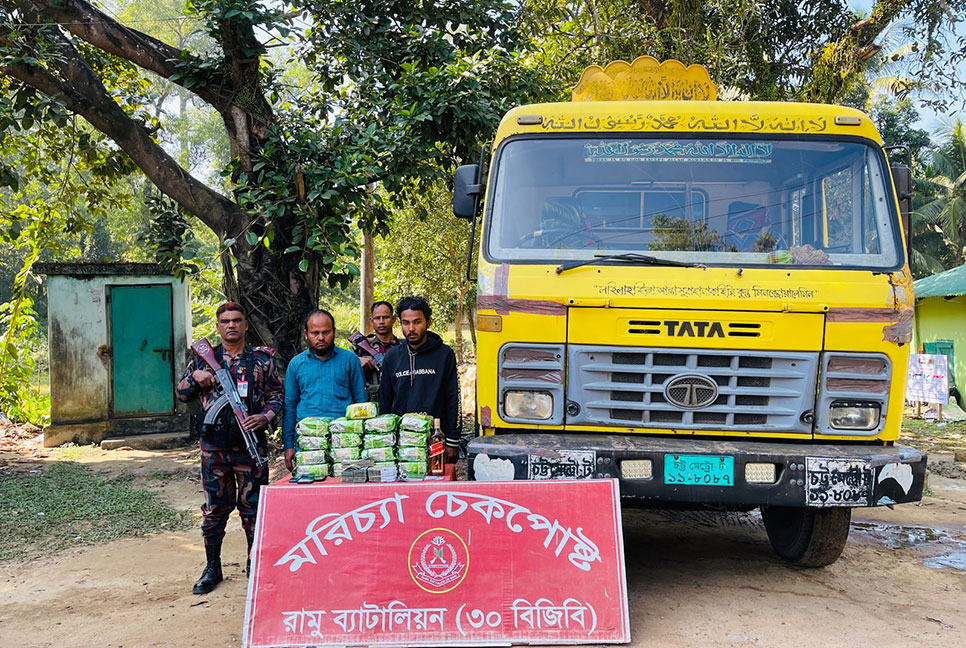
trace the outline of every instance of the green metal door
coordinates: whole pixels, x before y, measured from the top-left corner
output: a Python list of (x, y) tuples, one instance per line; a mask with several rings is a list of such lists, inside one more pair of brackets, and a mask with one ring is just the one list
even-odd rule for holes
[(142, 416), (157, 414), (172, 414), (174, 410), (174, 389), (172, 299), (171, 285), (152, 285), (108, 286), (108, 295), (112, 360), (112, 415), (116, 417)]

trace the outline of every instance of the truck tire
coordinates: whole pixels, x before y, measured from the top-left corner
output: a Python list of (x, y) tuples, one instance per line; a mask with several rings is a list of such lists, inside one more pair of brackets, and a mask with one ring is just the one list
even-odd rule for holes
[(762, 506), (761, 510), (763, 522), (770, 542), (776, 553), (785, 561), (791, 564), (803, 567), (823, 567), (831, 564), (839, 558), (846, 544), (850, 530), (851, 508), (836, 507), (823, 509), (812, 508), (766, 507)]

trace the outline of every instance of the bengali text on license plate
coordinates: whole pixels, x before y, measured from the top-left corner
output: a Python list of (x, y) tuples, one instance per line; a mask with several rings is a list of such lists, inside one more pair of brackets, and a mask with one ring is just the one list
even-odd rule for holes
[(734, 482), (734, 460), (732, 456), (709, 455), (682, 455), (666, 454), (664, 462), (664, 475), (666, 484), (698, 485), (715, 486), (732, 486)]

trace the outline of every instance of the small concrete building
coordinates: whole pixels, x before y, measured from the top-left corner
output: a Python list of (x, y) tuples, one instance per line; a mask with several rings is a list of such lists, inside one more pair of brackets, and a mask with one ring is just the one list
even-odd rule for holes
[(155, 264), (117, 263), (39, 263), (38, 272), (47, 276), (49, 361), (50, 367), (51, 423), (44, 429), (44, 445), (50, 447), (69, 442), (88, 443), (123, 437), (154, 434), (188, 436), (189, 416), (186, 407), (176, 399), (174, 389), (187, 356), (191, 326), (187, 286)]
[(966, 383), (966, 264), (919, 280), (914, 283), (915, 313), (914, 350), (923, 353), (947, 355), (949, 369), (949, 384), (951, 395), (963, 408)]

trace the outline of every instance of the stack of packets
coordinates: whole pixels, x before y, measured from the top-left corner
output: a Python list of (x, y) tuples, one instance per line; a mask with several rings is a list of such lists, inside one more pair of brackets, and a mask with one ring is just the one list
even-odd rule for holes
[(433, 427), (433, 417), (425, 414), (404, 414), (399, 423), (398, 447), (399, 473), (401, 478), (407, 480), (420, 480), (425, 477), (427, 470), (427, 451), (429, 435)]
[(296, 429), (297, 434), (296, 447), (296, 469), (292, 477), (298, 479), (323, 479), (330, 475), (329, 454), (330, 450), (329, 427), (332, 419), (327, 417), (308, 417), (298, 422)]
[(379, 415), (376, 402), (354, 403), (347, 408), (346, 416), (334, 419), (315, 417), (303, 419), (298, 424), (295, 478), (312, 478), (320, 480), (328, 476), (340, 477), (345, 481), (366, 481), (389, 482), (398, 480), (421, 480), (426, 476), (428, 439), (433, 425), (433, 417), (425, 414), (406, 414), (401, 417), (393, 414)]

